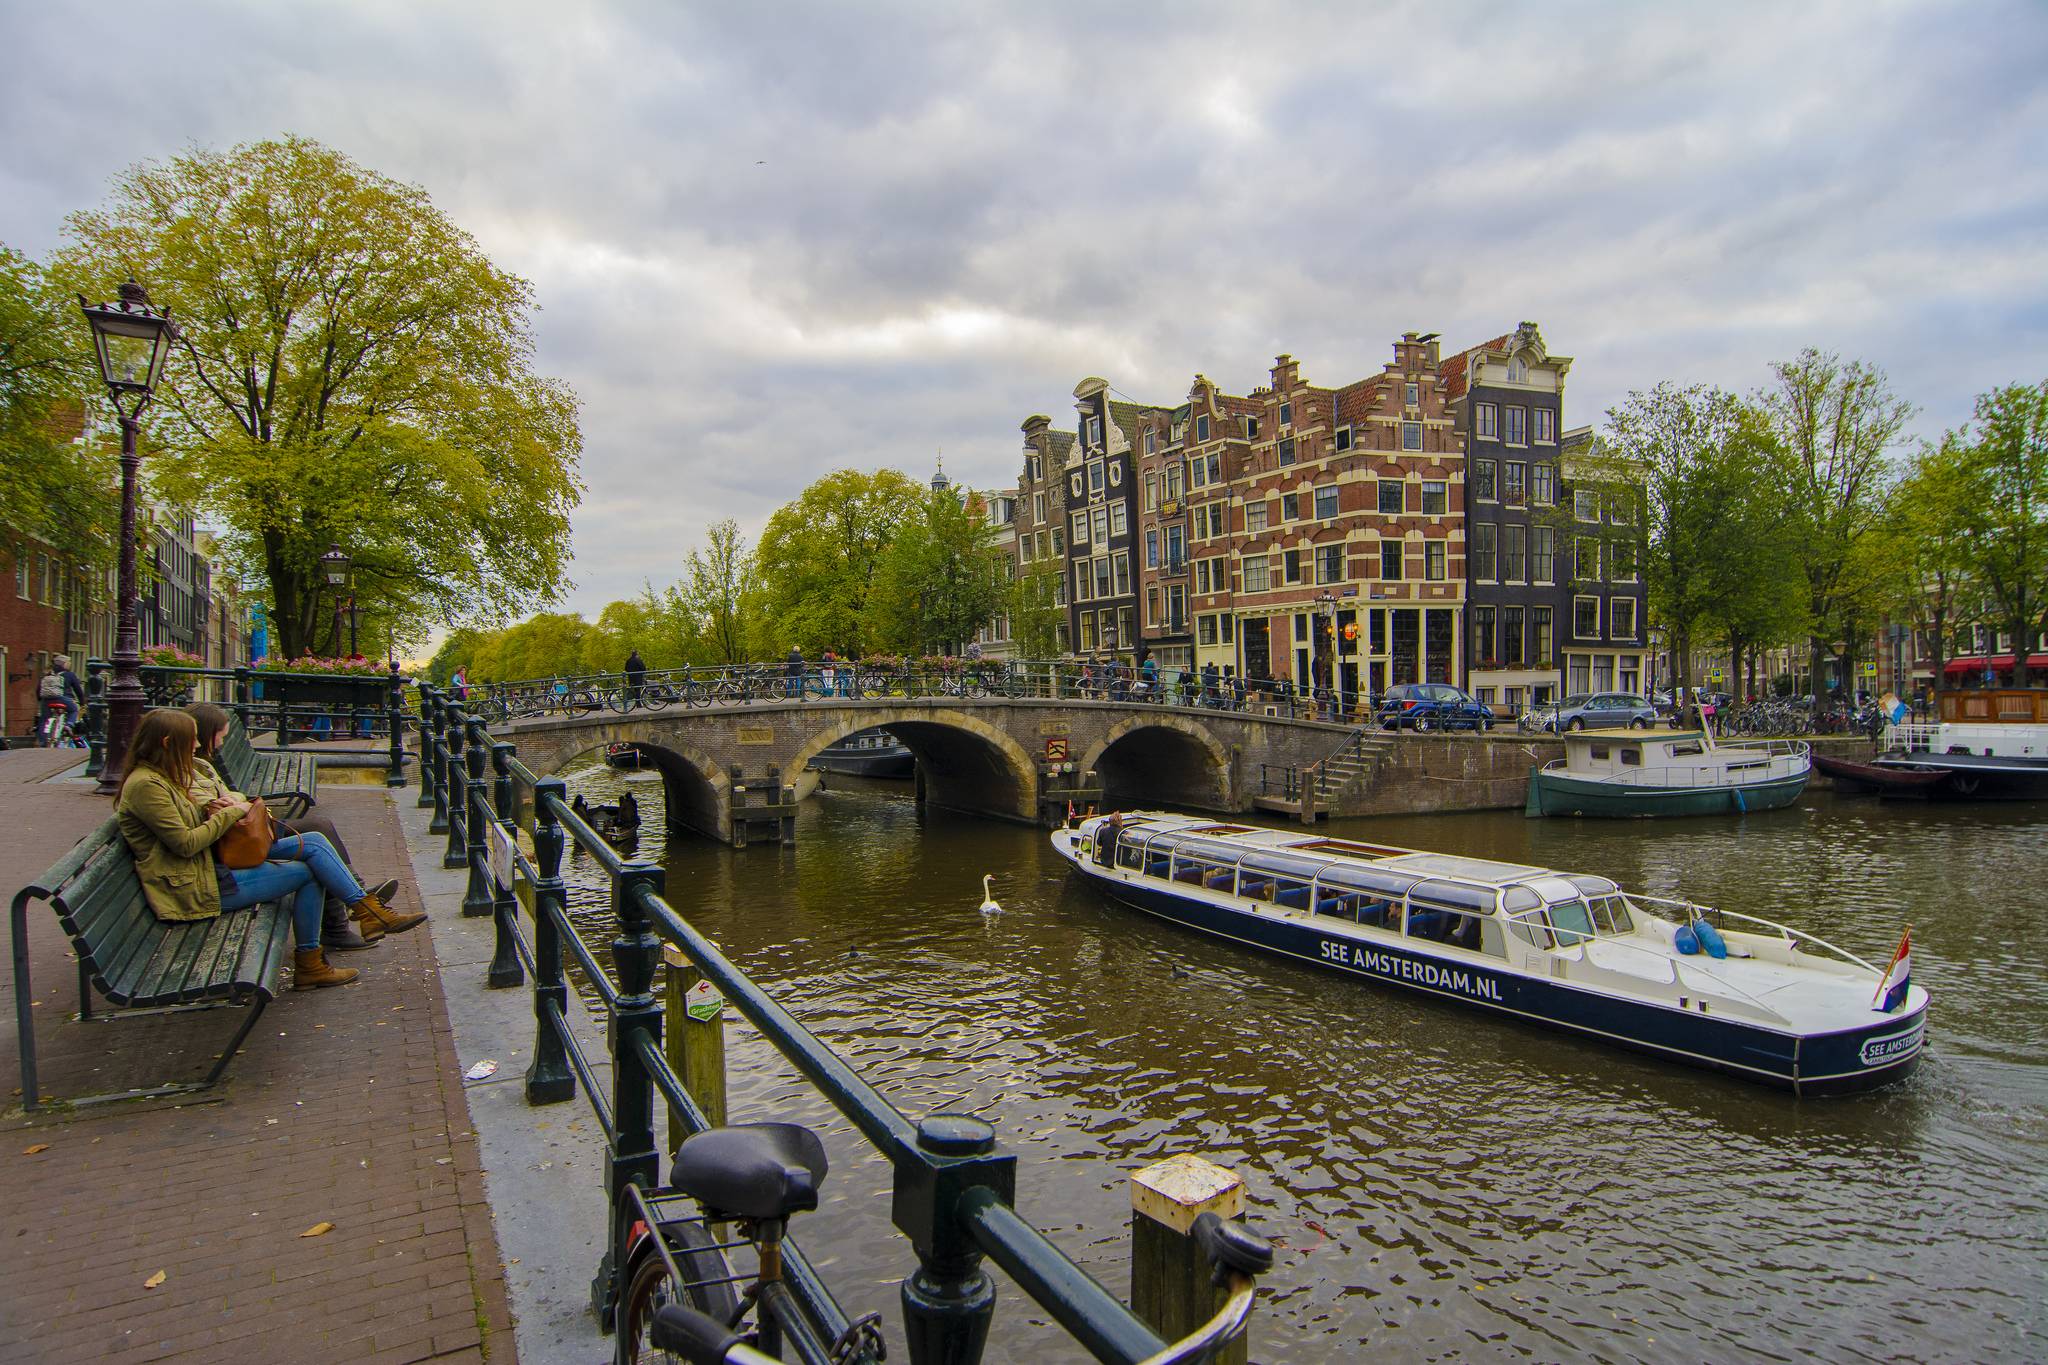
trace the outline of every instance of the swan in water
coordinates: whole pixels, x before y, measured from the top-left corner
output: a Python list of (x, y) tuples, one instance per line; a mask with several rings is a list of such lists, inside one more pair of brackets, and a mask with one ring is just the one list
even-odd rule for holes
[(983, 878), (984, 894), (984, 899), (979, 908), (983, 914), (994, 914), (1003, 912), (1003, 908), (992, 896), (990, 885), (992, 878), (992, 874), (985, 874)]

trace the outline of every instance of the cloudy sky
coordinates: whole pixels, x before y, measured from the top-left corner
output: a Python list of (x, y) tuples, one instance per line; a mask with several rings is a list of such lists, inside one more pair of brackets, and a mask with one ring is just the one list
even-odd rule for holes
[(1401, 330), (1435, 330), (1460, 347), (1536, 319), (1554, 352), (1576, 356), (1566, 423), (1592, 421), (1629, 389), (1672, 377), (1747, 389), (1808, 343), (1875, 361), (1921, 409), (1921, 434), (1962, 422), (1981, 388), (2048, 377), (2048, 10), (2040, 3), (1591, 4), (821, 3), (96, 3), (0, 0), (0, 241), (40, 256), (61, 242), (65, 212), (100, 201), (111, 173), (138, 160), (291, 132), (322, 140), (386, 175), (418, 183), (499, 262), (537, 285), (540, 363), (582, 395), (588, 493), (577, 521), (572, 606), (586, 610), (676, 574), (681, 554), (721, 515), (755, 531), (773, 508), (831, 467), (892, 465), (924, 477), (942, 448), (948, 473), (982, 487), (1013, 482), (1025, 415), (1072, 419), (1071, 387), (1089, 373), (1144, 401), (1177, 401), (1197, 370), (1242, 393), (1286, 350), (1324, 385), (1377, 371)]

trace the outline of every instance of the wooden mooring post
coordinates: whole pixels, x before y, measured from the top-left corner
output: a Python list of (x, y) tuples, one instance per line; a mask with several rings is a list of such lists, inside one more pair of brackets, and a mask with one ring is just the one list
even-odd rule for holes
[[(724, 1000), (715, 987), (677, 948), (664, 944), (665, 984), (665, 1018), (663, 1045), (669, 1064), (713, 1127), (727, 1122), (726, 1065), (724, 1041)], [(671, 1106), (669, 1116), (669, 1151), (672, 1156), (685, 1134), (679, 1117)]]
[[(1232, 1172), (1195, 1155), (1180, 1155), (1147, 1166), (1131, 1175), (1131, 1304), (1134, 1312), (1165, 1340), (1174, 1341), (1196, 1330), (1222, 1309), (1229, 1291), (1211, 1284), (1211, 1269), (1191, 1233), (1195, 1218), (1207, 1211), (1230, 1220), (1241, 1216), (1244, 1209), (1244, 1182)], [(1215, 1359), (1222, 1365), (1244, 1365), (1248, 1358), (1247, 1337), (1242, 1335)]]

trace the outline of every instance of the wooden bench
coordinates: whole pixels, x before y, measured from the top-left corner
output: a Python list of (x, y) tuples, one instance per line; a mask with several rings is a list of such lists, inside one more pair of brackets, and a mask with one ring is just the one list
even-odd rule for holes
[(146, 903), (129, 848), (114, 819), (108, 819), (33, 883), (15, 895), (11, 908), (23, 1104), (33, 1111), (38, 1102), (27, 934), (28, 905), (44, 899), (56, 913), (74, 948), (79, 974), (81, 1019), (91, 1019), (93, 991), (118, 1008), (145, 1010), (200, 1006), (211, 1002), (245, 1005), (248, 1015), (203, 1082), (169, 1084), (90, 1100), (162, 1095), (207, 1088), (217, 1082), (274, 995), (291, 947), (292, 931), (288, 900), (273, 901), (196, 922), (160, 921)]
[(317, 802), (317, 764), (311, 752), (259, 751), (250, 742), (241, 716), (231, 716), (228, 731), (216, 757), (224, 780), (234, 789), (248, 795), (262, 797), (282, 819), (302, 814)]

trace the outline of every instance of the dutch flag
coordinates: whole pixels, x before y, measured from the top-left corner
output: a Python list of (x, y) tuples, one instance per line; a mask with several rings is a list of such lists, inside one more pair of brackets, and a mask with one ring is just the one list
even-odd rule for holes
[(1882, 978), (1872, 1007), (1881, 1012), (1893, 1012), (1903, 1005), (1908, 995), (1910, 983), (1910, 925), (1905, 931), (1890, 965)]

